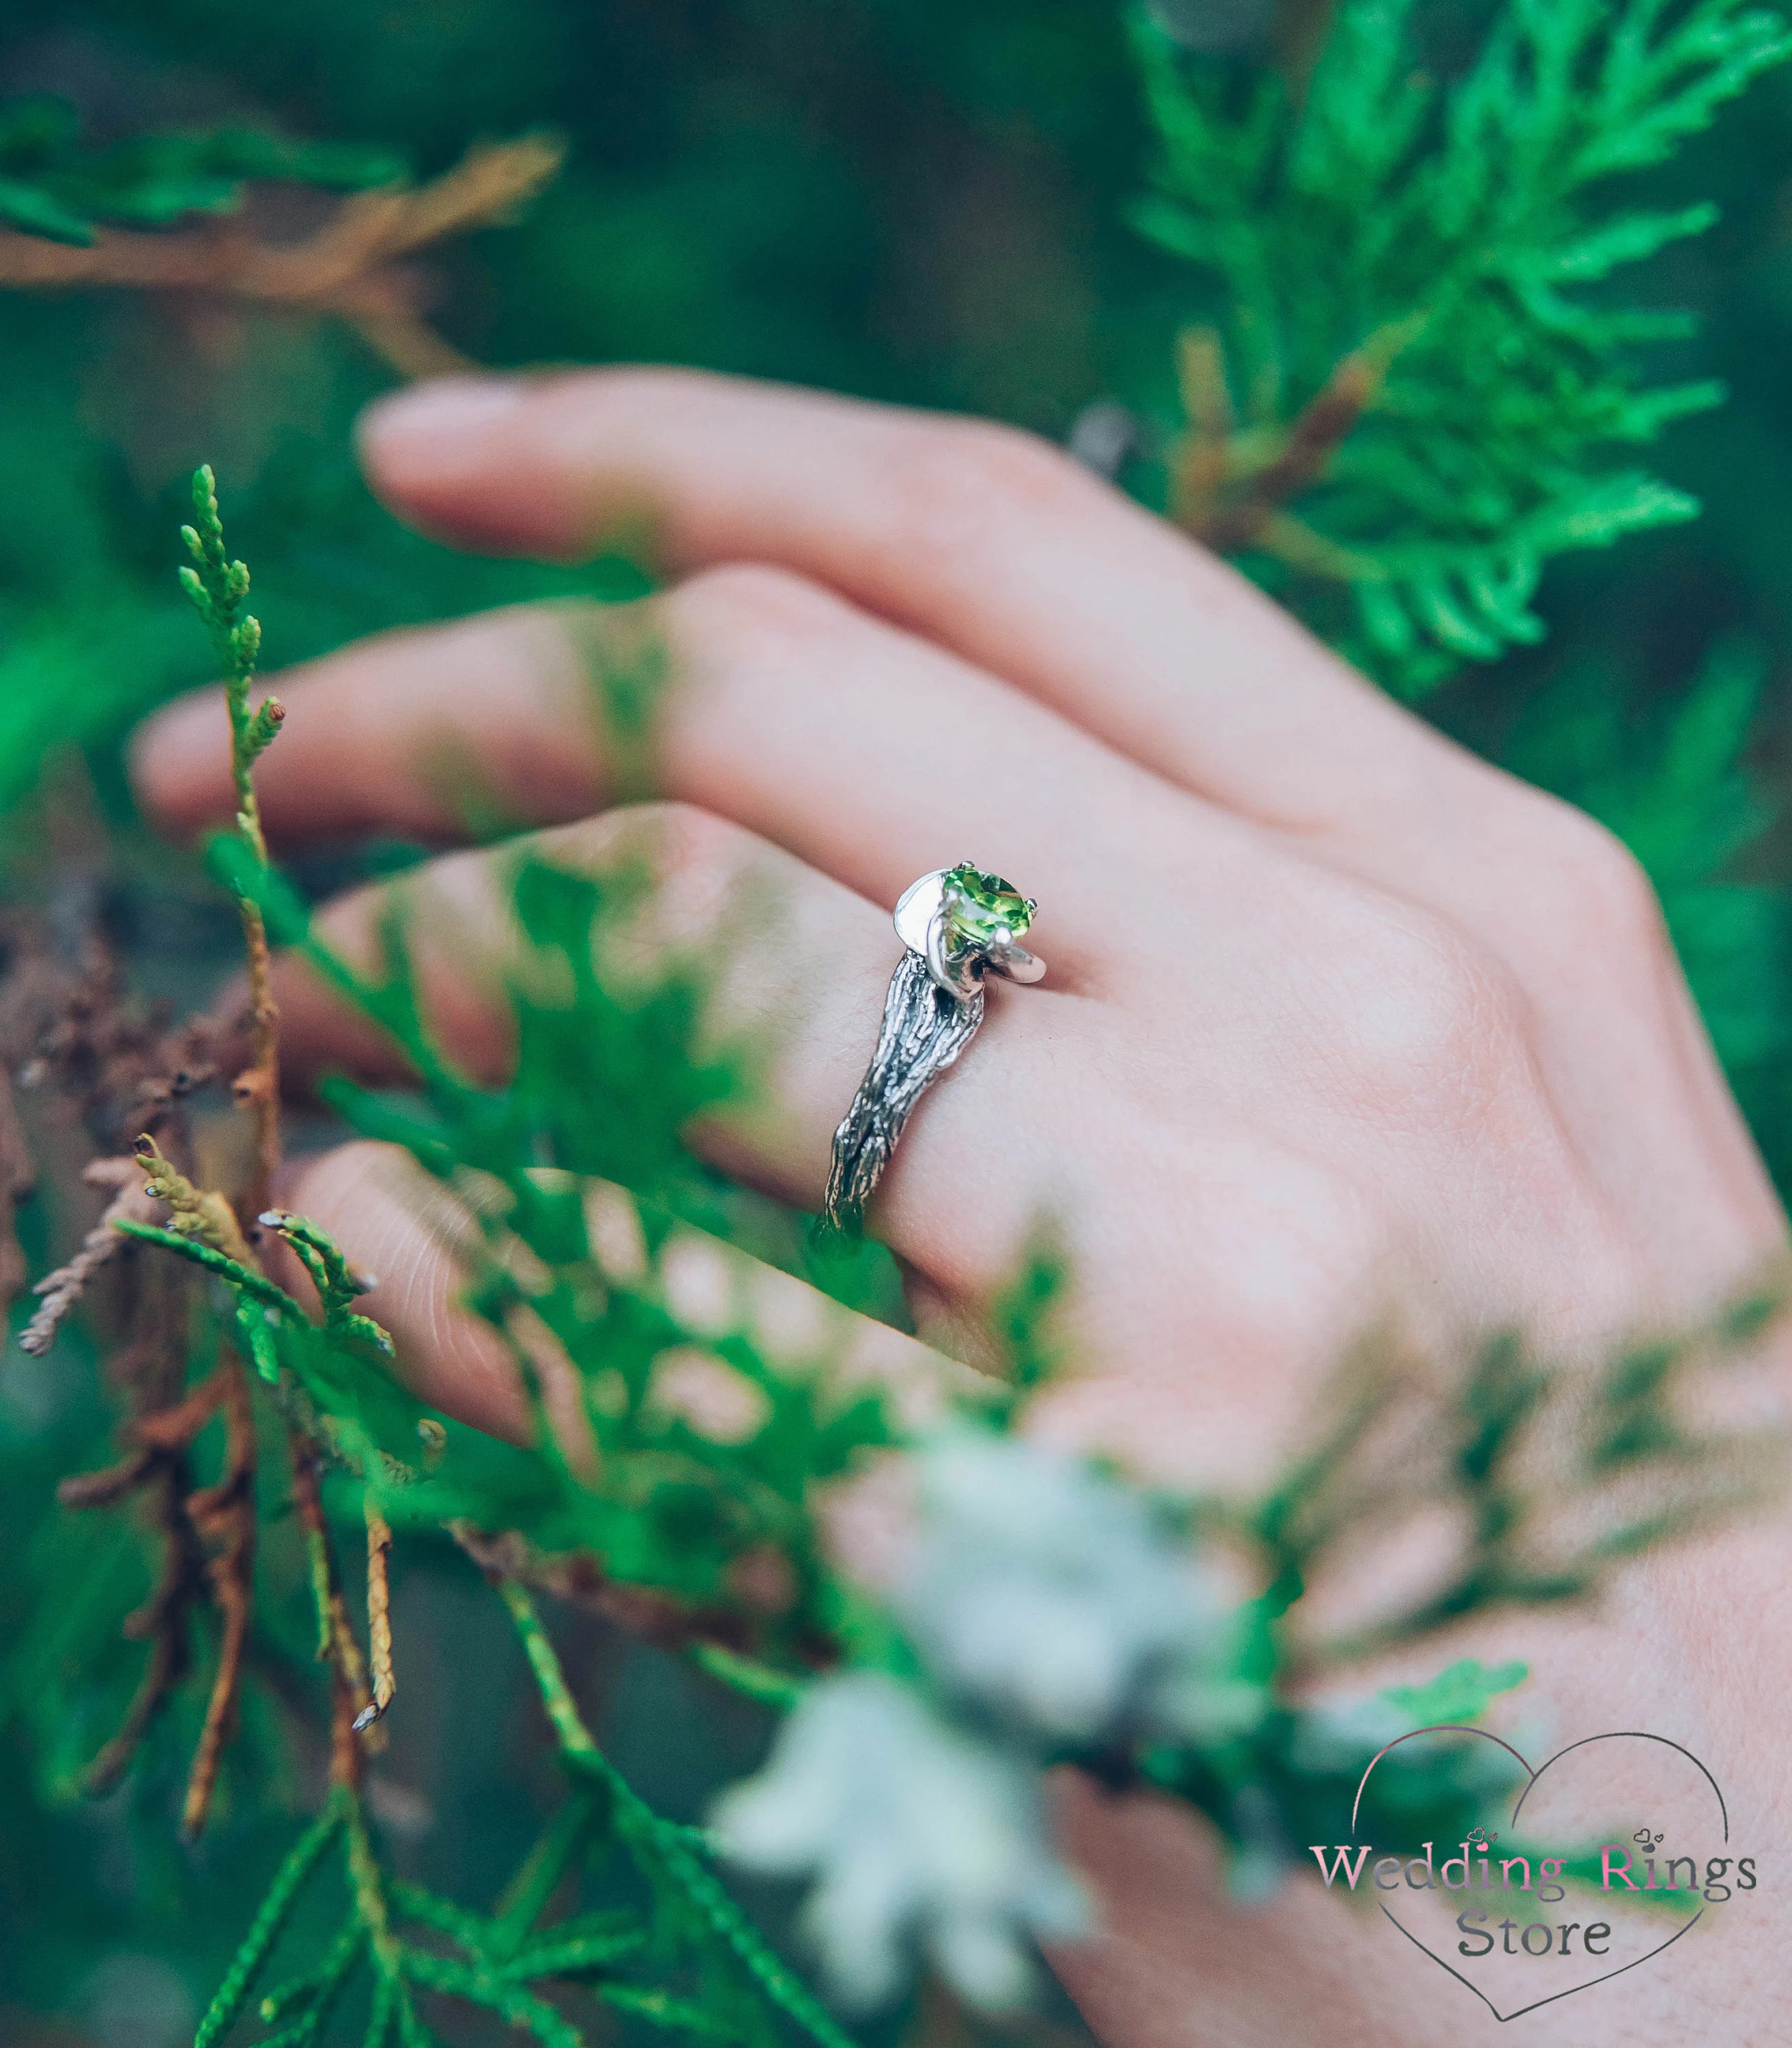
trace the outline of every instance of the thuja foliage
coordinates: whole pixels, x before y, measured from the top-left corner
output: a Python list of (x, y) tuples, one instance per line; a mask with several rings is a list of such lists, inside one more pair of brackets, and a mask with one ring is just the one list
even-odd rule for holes
[[(1534, 0), (1457, 21), (1401, 0), (1344, 0), (1318, 18), (1285, 8), (1275, 37), (1190, 36), (1201, 10), (1165, 7), (1133, 19), (1155, 149), (1150, 192), (1131, 209), (1135, 225), (1191, 272), (1178, 351), (1179, 416), (1138, 480), (1193, 532), (1225, 551), (1350, 657), (1402, 695), (1423, 697), (1456, 673), (1543, 639), (1539, 582), (1550, 559), (1691, 518), (1694, 495), (1640, 465), (1648, 444), (1725, 395), (1685, 347), (1697, 318), (1662, 304), (1643, 266), (1710, 232), (1718, 205), (1647, 179), (1791, 47), (1780, 15), (1740, 0)], [(1782, 890), (1746, 874), (1778, 813), (1751, 772), (1767, 650), (1734, 632), (1715, 639), (1666, 694), (1610, 623), (1597, 651), (1577, 651), (1538, 691), (1516, 726), (1498, 716), (1471, 734), (1506, 765), (1590, 809), (1636, 852), (1658, 891), (1700, 1007), (1776, 1177), (1786, 1179), (1784, 1057), (1792, 1048), (1792, 921)]]
[[(769, 1343), (750, 1309), (758, 1263), (741, 1247), (727, 1192), (685, 1149), (691, 1119), (742, 1101), (765, 1049), (718, 1039), (709, 1017), (715, 951), (654, 944), (655, 848), (626, 846), (595, 871), (513, 861), (514, 1072), (498, 1085), (463, 1073), (432, 1034), (398, 910), (373, 973), (332, 952), (266, 852), (254, 798), (254, 759), (278, 738), (278, 704), (251, 701), (259, 634), (206, 470), (196, 480), (186, 584), (224, 663), (239, 815), (211, 856), (240, 913), (252, 982), (235, 1100), (250, 1131), (239, 1187), (204, 1185), (183, 1104), (194, 1076), (136, 1085), (157, 1126), (92, 1176), (117, 1191), (83, 1254), (42, 1283), (33, 1345), (46, 1348), (109, 1267), (144, 1360), (121, 1358), (122, 1463), (64, 1491), (87, 1510), (148, 1500), (169, 1558), (143, 1684), (103, 1767), (114, 1782), (196, 1676), (192, 1615), (208, 1602), (220, 1623), (184, 1819), (202, 1831), (258, 1681), (245, 1658), (267, 1552), (300, 1544), (328, 1693), (325, 1782), (200, 2019), (194, 2048), (429, 2042), (440, 2000), (465, 2001), (552, 2048), (599, 2038), (604, 2017), (700, 2040), (847, 2048), (837, 2013), (897, 1997), (921, 1957), (973, 2005), (1007, 2008), (1028, 1994), (1032, 1944), (1085, 1932), (1088, 1906), (1050, 1837), (1041, 1774), (1065, 1761), (1189, 1799), (1231, 1844), (1234, 1885), (1255, 1894), (1283, 1881), (1309, 1840), (1339, 1840), (1367, 1762), (1396, 1734), (1477, 1716), (1526, 1674), (1456, 1662), (1433, 1685), (1353, 1696), (1352, 1667), (1476, 1613), (1584, 1596), (1619, 1559), (1734, 1503), (1754, 1487), (1762, 1448), (1693, 1429), (1682, 1395), (1689, 1376), (1735, 1357), (1779, 1310), (1778, 1282), (1707, 1328), (1633, 1349), (1592, 1379), (1560, 1375), (1503, 1337), (1453, 1371), (1378, 1340), (1338, 1377), (1331, 1415), (1305, 1456), (1260, 1500), (1170, 1498), (1025, 1437), (1028, 1405), (1069, 1369), (1054, 1321), (1062, 1267), (1044, 1243), (993, 1319), (1008, 1354), (1000, 1379), (942, 1371), (921, 1407), (845, 1370), (844, 1312), (795, 1356)], [(399, 1090), (328, 1086), (345, 1123), (409, 1153), (425, 1212), (465, 1275), (464, 1297), (514, 1375), (523, 1441), (504, 1443), (431, 1410), (408, 1390), (386, 1332), (359, 1306), (373, 1282), (314, 1221), (263, 1202), (278, 1148), (276, 1043), (264, 986), (269, 943), (289, 946), (395, 1042), (415, 1080)], [(534, 1848), (491, 1902), (452, 1899), (392, 1872), (368, 1797), (365, 1763), (408, 1700), (390, 1587), (412, 1546), (447, 1538), (485, 1574), (534, 1681), (565, 1789)], [(694, 1828), (657, 1813), (599, 1747), (536, 1600), (537, 1589), (589, 1605), (782, 1720), (770, 1763)], [(1457, 1840), (1505, 1786), (1481, 1745), (1406, 1744), (1376, 1773), (1360, 1827)], [(893, 1587), (875, 1596), (842, 1570), (822, 1532), (837, 1487), (890, 1458), (914, 1474), (915, 1552)], [(1365, 1538), (1442, 1508), (1464, 1532), (1429, 1585), (1329, 1631), (1305, 1619), (1309, 1593), (1349, 1573)], [(731, 1888), (742, 1869), (801, 1881), (801, 1958), (768, 1941)], [(694, 1309), (676, 1270), (695, 1254), (727, 1278), (720, 1303)], [(221, 1477), (196, 1491), (188, 1468), (219, 1426)]]
[(1713, 205), (1649, 206), (1623, 181), (1662, 162), (1792, 45), (1782, 16), (1741, 0), (1512, 0), (1494, 16), (1472, 60), (1447, 78), (1427, 63), (1416, 0), (1341, 0), (1309, 69), (1189, 53), (1147, 16), (1135, 26), (1158, 144), (1151, 192), (1135, 210), (1138, 227), (1213, 281), (1215, 317), (1184, 331), (1180, 374), (1186, 424), (1168, 460), (1170, 510), (1193, 530), (1231, 553), (1363, 664), (1404, 692), (1421, 692), (1465, 660), (1488, 660), (1543, 634), (1532, 603), (1548, 559), (1692, 514), (1689, 495), (1637, 467), (1637, 453), (1669, 423), (1722, 397), (1709, 378), (1666, 382), (1651, 374), (1641, 348), (1685, 336), (1685, 316), (1616, 301), (1608, 282), (1668, 245), (1712, 227)]
[(144, 229), (164, 228), (189, 215), (220, 216), (239, 209), (250, 182), (274, 180), (353, 191), (393, 182), (404, 174), (404, 163), (388, 150), (348, 145), (288, 140), (263, 130), (236, 125), (197, 132), (149, 134), (99, 145), (83, 142), (79, 114), (67, 102), (46, 97), (15, 102), (0, 111), (0, 220), (16, 229), (76, 246), (89, 246), (103, 225)]
[[(215, 446), (285, 658), (481, 603), (584, 590), (585, 573), (446, 555), (379, 520), (351, 483), (343, 449), (394, 337), (369, 335), (326, 298), (270, 305), (163, 275), (127, 300), (94, 252), (150, 242), (168, 261), (261, 254), (255, 183), (385, 176), (379, 159), (440, 164), (478, 135), (567, 130), (572, 162), (525, 221), (457, 258), (438, 305), (452, 344), (502, 362), (654, 355), (996, 413), (1058, 433), (1102, 390), (1130, 394), (1167, 361), (1168, 305), (1188, 401), (1169, 467), (1178, 510), (1397, 688), (1563, 615), (1535, 568), (1565, 541), (1673, 516), (1691, 494), (1639, 481), (1628, 436), (1682, 413), (1662, 468), (1715, 509), (1696, 543), (1674, 535), (1582, 562), (1579, 638), (1603, 642), (1538, 694), (1509, 755), (1623, 832), (1659, 887), (1732, 1073), (1773, 1075), (1792, 1039), (1782, 898), (1728, 879), (1745, 828), (1771, 816), (1741, 766), (1758, 678), (1752, 642), (1697, 646), (1714, 615), (1779, 634), (1786, 562), (1773, 189), (1784, 124), (1746, 111), (1684, 168), (1639, 187), (1569, 166), (1688, 132), (1775, 52), (1778, 31), (1740, 7), (1330, 10), (1335, 33), (1314, 53), (1286, 37), (1184, 56), (1142, 30), (1161, 271), (1107, 226), (1138, 179), (1135, 87), (1104, 10), (969, 1), (930, 27), (911, 10), (830, 10), (851, 31), (801, 34), (806, 0), (720, 10), (727, 33), (684, 37), (676, 13), (489, 0), (421, 14), (316, 0), (276, 22), (207, 0), (135, 19), (128, 0), (79, 10), (81, 36), (128, 18), (142, 80), (203, 61), (231, 76), (204, 129), (148, 114), (137, 142), (88, 144), (62, 114), (20, 110), (8, 133), (10, 259), (60, 281), (10, 297), (0, 380), (0, 796), (10, 867), (53, 844), (62, 866), (44, 929), (9, 913), (1, 1018), (45, 1200), (0, 1092), (0, 1294), (61, 1255), (48, 1226), (84, 1198), (44, 1155), (41, 1111), (64, 1146), (91, 1147), (90, 1239), (17, 1317), (54, 1344), (34, 1379), (6, 1368), (0, 1941), (15, 1936), (8, 1987), (34, 2005), (118, 1939), (196, 1959), (235, 1912), (245, 1938), (209, 2007), (212, 2041), (412, 2039), (468, 1996), (541, 2038), (630, 2029), (816, 2035), (831, 2023), (731, 1901), (737, 1864), (805, 1880), (830, 1988), (875, 1998), (902, 1981), (916, 1947), (972, 1996), (1018, 1990), (1028, 1935), (1080, 1923), (1036, 1796), (1040, 1768), (1064, 1757), (1197, 1803), (1232, 1846), (1243, 1891), (1277, 1883), (1304, 1844), (1340, 1840), (1361, 1762), (1403, 1728), (1477, 1716), (1518, 1673), (1445, 1670), (1434, 1687), (1363, 1697), (1356, 1662), (1497, 1602), (1584, 1595), (1612, 1554), (1744, 1490), (1748, 1461), (1675, 1433), (1677, 1380), (1746, 1336), (1747, 1317), (1615, 1363), (1590, 1404), (1508, 1342), (1440, 1376), (1389, 1351), (1345, 1369), (1325, 1455), (1255, 1503), (1166, 1501), (1075, 1466), (1038, 1461), (1011, 1434), (1031, 1390), (1074, 1367), (1053, 1329), (1049, 1258), (1019, 1278), (999, 1321), (1013, 1357), (1008, 1390), (945, 1393), (924, 1428), (840, 1371), (836, 1339), (793, 1361), (743, 1306), (700, 1317), (677, 1277), (692, 1251), (744, 1235), (746, 1212), (681, 1142), (691, 1115), (751, 1087), (752, 1053), (696, 1031), (714, 968), (692, 960), (642, 978), (631, 928), (648, 911), (651, 851), (596, 876), (519, 864), (509, 882), (528, 967), (515, 988), (517, 1071), (502, 1088), (477, 1085), (434, 1047), (413, 997), (401, 922), (383, 976), (324, 969), (409, 1048), (421, 1084), (336, 1092), (359, 1128), (398, 1140), (448, 1203), (442, 1224), (536, 1418), (533, 1441), (499, 1444), (432, 1412), (395, 1378), (351, 1256), (251, 1185), (262, 1106), (252, 1018), (169, 1024), (128, 995), (129, 968), (161, 972), (167, 863), (103, 896), (78, 810), (17, 808), (73, 752), (105, 797), (128, 720), (208, 672), (161, 551), (143, 544), (162, 489)], [(444, 1553), (496, 1579), (566, 1798), (509, 1884), (408, 1882), (363, 1762), (423, 1701), (405, 1578), (442, 1573)], [(760, 1706), (783, 1730), (771, 1772), (723, 1808), (712, 1831), (647, 1813), (607, 1767), (545, 1631), (594, 1608)], [(947, 1561), (870, 1601), (833, 1569), (816, 1515), (867, 1460), (906, 1454), (923, 1473), (928, 1553)], [(1388, 1515), (1446, 1504), (1471, 1533), (1411, 1605), (1321, 1635), (1308, 1618)], [(1658, 241), (1671, 290), (1719, 307), (1728, 425), (1658, 316), (1615, 308), (1603, 277)], [(831, 1754), (899, 1848), (901, 1926), (842, 1946), (839, 1907), (865, 1845), (828, 1792)], [(1398, 1751), (1390, 1833), (1444, 1837), (1465, 1825), (1489, 1790), (1476, 1757)], [(974, 1953), (932, 1905), (950, 1829), (916, 1796), (923, 1782), (1012, 1850), (1012, 1888), (965, 1903)], [(310, 947), (308, 921), (249, 833), (215, 857), (238, 908)], [(1061, 1627), (1100, 1651), (1080, 1690), (982, 1616), (1049, 1599)], [(192, 516), (213, 615), (244, 622), (207, 493)], [(361, 159), (260, 142), (289, 122), (320, 134), (391, 135)], [(285, 1830), (293, 1854), (257, 1910), (252, 1826)], [(222, 1168), (215, 1098), (239, 1076), (242, 1143)], [(100, 1890), (128, 1852), (161, 1924)], [(1666, 657), (1630, 650), (1669, 610), (1689, 622)], [(1716, 195), (1736, 238), (1688, 267)], [(1783, 1123), (1783, 1087), (1747, 1096), (1767, 1142)], [(198, 1891), (170, 1816), (204, 1832)], [(1183, 145), (1217, 153), (1198, 189), (1177, 167)], [(413, 325), (399, 368), (448, 359)], [(85, 1790), (110, 1797), (83, 1820), (51, 1818)]]

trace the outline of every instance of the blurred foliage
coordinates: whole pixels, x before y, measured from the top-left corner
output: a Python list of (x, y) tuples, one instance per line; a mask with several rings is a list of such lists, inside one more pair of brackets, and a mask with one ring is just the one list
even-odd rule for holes
[[(0, 219), (72, 245), (114, 227), (157, 235), (249, 216), (270, 235), (304, 233), (334, 189), (443, 172), (482, 138), (553, 130), (568, 144), (564, 173), (519, 220), (431, 255), (429, 316), (449, 345), (486, 363), (665, 359), (1002, 417), (1062, 438), (1093, 400), (1119, 400), (1144, 422), (1183, 420), (1191, 325), (1224, 332), (1234, 303), (1129, 224), (1158, 149), (1121, 12), (1087, 0), (304, 0), (271, 12), (200, 0), (42, 0), (0, 25)], [(1782, 1186), (1792, 1183), (1792, 939), (1786, 893), (1787, 654), (1792, 646), (1792, 401), (1782, 371), (1792, 320), (1792, 80), (1776, 70), (1670, 158), (1625, 166), (1614, 206), (1698, 235), (1630, 233), (1603, 256), (1643, 254), (1616, 390), (1659, 425), (1650, 505), (1702, 516), (1553, 566), (1531, 588), (1548, 534), (1483, 581), (1499, 616), (1454, 629), (1477, 512), (1466, 496), (1441, 586), (1407, 576), (1402, 603), (1431, 716), (1475, 746), (1586, 805), (1632, 844), (1654, 879), (1714, 1037)], [(615, 570), (467, 561), (401, 530), (370, 502), (353, 468), (350, 423), (391, 373), (347, 329), (214, 296), (87, 291), (0, 297), (0, 882), (66, 936), (96, 912), (149, 986), (190, 1003), (230, 956), (233, 934), (199, 869), (148, 845), (129, 815), (119, 748), (140, 712), (208, 672), (172, 572), (176, 513), (196, 463), (216, 463), (267, 624), (270, 671), (372, 630), (540, 595), (611, 589)], [(154, 1560), (126, 1518), (55, 1512), (56, 1481), (106, 1462), (110, 1418), (97, 1364), (73, 1333), (45, 1360), (8, 1351), (0, 1375), (0, 2038), (64, 2042), (45, 2014), (99, 2048), (169, 2048), (185, 2040), (281, 1859), (320, 1766), (287, 1715), (252, 1705), (208, 1837), (189, 1850), (173, 1829), (204, 1702), (182, 1692), (118, 1790), (84, 1802), (80, 1772), (126, 1709), (142, 1657), (117, 1624), (149, 1588)], [(465, 1896), (522, 1860), (546, 1782), (523, 1704), (526, 1676), (447, 1544), (417, 1536), (398, 1592), (413, 1701), (369, 1790), (404, 1881)], [(718, 1707), (661, 1655), (582, 1646), (611, 1746), (661, 1806), (688, 1813), (764, 1740), (762, 1723)], [(1291, 118), (1327, 9), (1166, 0), (1154, 13), (1193, 54), (1158, 48), (1160, 71), (1204, 66), (1220, 114), (1241, 119), (1260, 80)], [(1282, 417), (1401, 312), (1398, 292), (1360, 295), (1313, 254), (1325, 222), (1282, 212), (1276, 231), (1305, 238), (1274, 281), (1302, 336)], [(1485, 73), (1489, 0), (1344, 10), (1388, 39), (1328, 55), (1312, 75), (1408, 51), (1448, 95)], [(1559, 278), (1472, 333), (1472, 388), (1429, 371), (1437, 402), (1501, 398), (1508, 343), (1540, 374), (1604, 389), (1599, 349), (1536, 315)], [(303, 1666), (313, 1624), (303, 1548), (286, 1529), (263, 1546), (258, 1656)], [(1520, 471), (1468, 409), (1448, 419), (1456, 456), (1506, 493), (1492, 525), (1561, 506), (1552, 476)], [(60, 1256), (83, 1213), (77, 1187), (50, 1177), (23, 1217), (33, 1271)], [(686, 1592), (710, 1582), (741, 1538), (727, 1493), (691, 1524)], [(1686, 10), (1545, 3), (1511, 13), (1539, 41), (1623, 12), (1670, 31)], [(1774, 31), (1751, 11), (1694, 8), (1738, 38), (1707, 75), (1766, 50)], [(1383, 436), (1352, 486), (1414, 511)], [(308, 889), (351, 879), (375, 857), (363, 850), (307, 867)], [(1434, 650), (1476, 657), (1534, 636), (1532, 614), (1551, 637), (1451, 677)], [(1503, 99), (1505, 146), (1547, 109), (1515, 88)], [(1706, 410), (1639, 396), (1716, 381), (1728, 395)], [(1316, 623), (1356, 647), (1369, 622), (1317, 603)], [(1394, 135), (1328, 134), (1334, 165)], [(335, 1927), (301, 1899), (295, 1929), (326, 1945)], [(284, 1499), (282, 1460), (264, 1452), (263, 1495)], [(681, 1187), (676, 1198), (700, 1223), (716, 1191)], [(538, 885), (542, 930), (571, 912)], [(1222, 1788), (1187, 1786), (1224, 1817)]]
[(133, 135), (99, 148), (83, 148), (79, 114), (67, 101), (48, 96), (15, 102), (0, 117), (0, 219), (24, 231), (80, 246), (91, 246), (100, 224), (161, 228), (192, 214), (225, 215), (240, 207), (249, 181), (288, 180), (355, 190), (390, 182), (402, 175), (402, 162), (389, 152), (347, 145), (287, 142), (254, 127), (227, 127), (197, 134)]

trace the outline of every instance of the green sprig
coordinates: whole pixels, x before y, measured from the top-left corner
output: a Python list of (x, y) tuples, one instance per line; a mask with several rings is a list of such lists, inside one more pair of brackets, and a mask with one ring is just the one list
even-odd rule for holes
[(284, 1861), (197, 2029), (192, 2048), (213, 2048), (232, 2025), (245, 2004), (258, 1976), (281, 1937), (299, 1895), (343, 1825), (347, 1809), (346, 1800), (336, 1795)]
[(820, 2048), (855, 2048), (850, 2038), (760, 1934), (700, 1860), (685, 1832), (655, 1814), (604, 1756), (584, 1723), (566, 1683), (558, 1657), (526, 1589), (506, 1579), (498, 1588), (518, 1634), (568, 1769), (600, 1786), (612, 1804), (614, 1825), (650, 1876), (681, 1895), (699, 1925), (727, 1949), (768, 2000), (799, 2025)]
[(1694, 500), (1631, 464), (1630, 452), (1722, 396), (1709, 378), (1662, 386), (1645, 379), (1638, 345), (1689, 330), (1684, 316), (1614, 306), (1594, 287), (1713, 223), (1716, 208), (1627, 206), (1611, 180), (1660, 162), (1792, 48), (1784, 17), (1745, 0), (1705, 0), (1671, 11), (1654, 0), (1507, 0), (1465, 72), (1445, 83), (1426, 66), (1418, 0), (1341, 0), (1302, 93), (1266, 69), (1245, 86), (1224, 60), (1191, 55), (1141, 9), (1134, 33), (1158, 148), (1151, 192), (1134, 211), (1140, 230), (1200, 272), (1208, 289), (1183, 356), (1185, 432), (1171, 460), (1173, 510), (1394, 686), (1424, 690), (1463, 661), (1485, 661), (1542, 634), (1532, 599), (1550, 557), (1693, 516)]
[(196, 471), (192, 485), (194, 522), (180, 530), (192, 563), (178, 572), (183, 588), (209, 630), (221, 666), (232, 737), (232, 769), (236, 792), (238, 830), (258, 866), (266, 867), (268, 854), (251, 774), (254, 762), (274, 738), (285, 715), (282, 705), (271, 695), (252, 710), (249, 700), (262, 644), (261, 623), (246, 607), (250, 580), (246, 565), (227, 553), (213, 471), (208, 464)]

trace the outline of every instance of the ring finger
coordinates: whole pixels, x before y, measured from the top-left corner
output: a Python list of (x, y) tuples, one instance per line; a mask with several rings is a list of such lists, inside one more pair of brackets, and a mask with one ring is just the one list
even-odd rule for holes
[[(741, 828), (687, 805), (629, 806), (495, 849), (446, 855), (398, 883), (356, 891), (320, 914), (318, 935), (356, 967), (378, 973), (382, 933), (394, 907), (401, 918), (425, 1022), (451, 1057), (487, 1080), (503, 1077), (515, 1057), (507, 988), (529, 987), (532, 961), (509, 910), (509, 882), (522, 859), (601, 876), (646, 859), (654, 880), (642, 913), (606, 955), (618, 976), (649, 975), (696, 952), (716, 964), (699, 1029), (700, 1057), (736, 1045), (748, 1049), (756, 1083), (750, 1092), (687, 1134), (698, 1150), (745, 1179), (807, 1209), (819, 1208), (836, 1127), (869, 1059), (886, 986), (901, 948), (886, 913), (839, 882)], [(992, 1049), (979, 1046), (950, 1077), (900, 1149), (878, 1204), (880, 1233), (945, 1294), (976, 1294), (1007, 1275), (1040, 1210), (1053, 1196), (1062, 1146), (1049, 1111), (1051, 1072), (1086, 1058), (1097, 1003), (999, 985), (991, 989)], [(401, 1062), (374, 1026), (346, 1007), (297, 959), (284, 959), (277, 982), (285, 1045), (301, 1072), (338, 1067), (376, 1081), (394, 1076)]]

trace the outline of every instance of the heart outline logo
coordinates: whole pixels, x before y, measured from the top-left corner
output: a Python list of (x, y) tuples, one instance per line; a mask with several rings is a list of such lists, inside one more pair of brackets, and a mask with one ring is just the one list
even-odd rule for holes
[[(1440, 1724), (1407, 1732), (1383, 1746), (1366, 1765), (1352, 1804), (1351, 1827), (1354, 1837), (1363, 1792), (1378, 1763), (1401, 1744), (1422, 1736), (1453, 1732), (1474, 1736), (1493, 1743), (1509, 1754), (1526, 1773), (1526, 1781), (1514, 1803), (1507, 1825), (1515, 1826), (1525, 1803), (1545, 1773), (1566, 1755), (1595, 1744), (1613, 1740), (1642, 1740), (1658, 1743), (1686, 1758), (1705, 1778), (1716, 1801), (1722, 1825), (1722, 1840), (1728, 1845), (1729, 1828), (1727, 1803), (1713, 1775), (1698, 1756), (1671, 1739), (1642, 1730), (1615, 1730), (1578, 1739), (1553, 1754), (1536, 1768), (1512, 1744), (1484, 1728), (1466, 1724)], [(1389, 1922), (1418, 1949), (1480, 2000), (1499, 2023), (1504, 2023), (1607, 1982), (1658, 1957), (1698, 1923), (1706, 1909), (1703, 1904), (1671, 1935), (1645, 1953), (1600, 1976), (1540, 1998), (1509, 2013), (1502, 2012), (1480, 1987), (1440, 1957), (1378, 1900), (1378, 1906)]]

